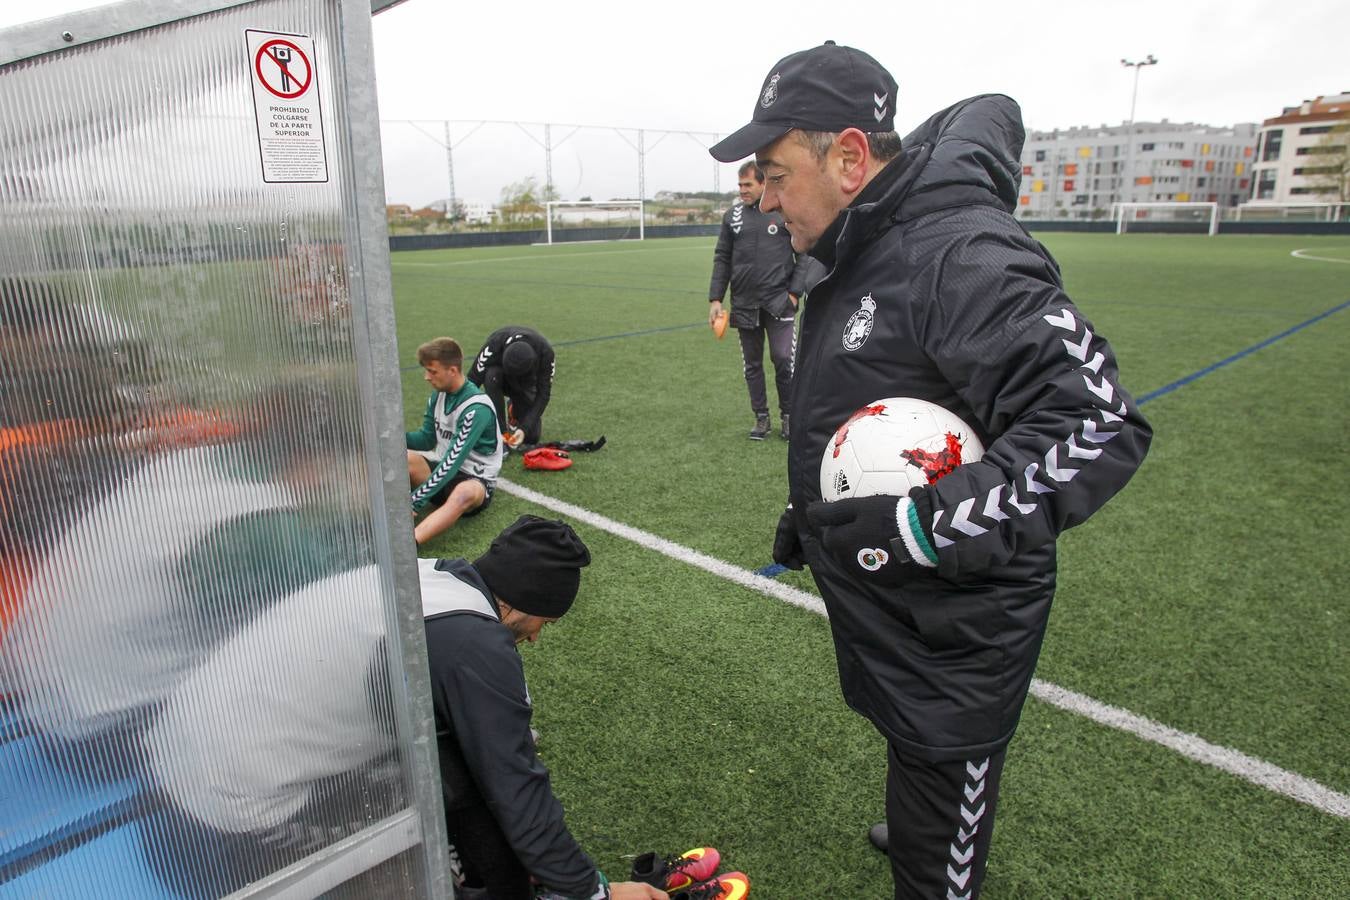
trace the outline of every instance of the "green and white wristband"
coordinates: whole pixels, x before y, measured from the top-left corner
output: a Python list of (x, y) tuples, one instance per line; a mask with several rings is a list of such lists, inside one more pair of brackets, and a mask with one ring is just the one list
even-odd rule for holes
[(936, 552), (923, 530), (915, 505), (909, 497), (902, 497), (897, 504), (896, 511), (897, 528), (905, 550), (914, 562), (925, 567), (936, 568), (938, 560)]

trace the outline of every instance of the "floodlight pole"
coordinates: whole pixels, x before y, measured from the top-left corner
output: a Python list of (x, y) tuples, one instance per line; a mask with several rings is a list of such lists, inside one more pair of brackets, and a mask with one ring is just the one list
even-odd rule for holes
[[(1127, 129), (1127, 144), (1126, 177), (1131, 178), (1130, 189), (1130, 202), (1136, 201), (1132, 169), (1133, 126), (1134, 125), (1139, 74), (1142, 67), (1156, 65), (1158, 61), (1153, 54), (1148, 54), (1144, 60), (1138, 61), (1133, 61), (1122, 58), (1120, 62), (1123, 67), (1129, 67), (1134, 69), (1134, 81), (1132, 94), (1131, 109)], [(1122, 201), (1125, 194), (1122, 190)]]

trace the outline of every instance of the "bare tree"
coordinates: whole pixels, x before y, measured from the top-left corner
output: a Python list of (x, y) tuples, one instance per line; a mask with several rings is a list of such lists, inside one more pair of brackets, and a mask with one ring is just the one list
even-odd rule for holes
[(502, 188), (499, 206), (503, 221), (518, 221), (543, 217), (544, 203), (559, 199), (557, 191), (550, 186), (541, 187), (533, 174), (519, 181), (511, 183)]
[(1330, 130), (1312, 150), (1309, 157), (1316, 162), (1308, 167), (1309, 185), (1318, 191), (1319, 199), (1323, 197), (1331, 202), (1350, 202), (1350, 118), (1333, 123)]

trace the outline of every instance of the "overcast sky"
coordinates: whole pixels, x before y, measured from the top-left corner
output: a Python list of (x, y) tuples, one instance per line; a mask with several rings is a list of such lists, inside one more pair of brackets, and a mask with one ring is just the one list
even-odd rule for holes
[[(1028, 130), (1119, 123), (1128, 118), (1135, 72), (1119, 62), (1154, 54), (1160, 62), (1139, 72), (1136, 119), (1226, 125), (1263, 120), (1304, 99), (1350, 89), (1350, 4), (1343, 0), (1221, 0), (1136, 0), (1130, 3), (1054, 0), (915, 3), (898, 0), (739, 4), (686, 0), (655, 6), (625, 1), (408, 0), (374, 18), (376, 66), (389, 199), (419, 205), (447, 195), (449, 175), (440, 120), (451, 120), (457, 197), (496, 201), (503, 183), (545, 173), (542, 124), (552, 123), (554, 183), (566, 199), (637, 195), (637, 129), (645, 129), (647, 195), (663, 190), (701, 190), (733, 188), (735, 166), (716, 168), (702, 147), (747, 122), (766, 73), (780, 57), (830, 39), (865, 50), (891, 70), (899, 84), (897, 128), (904, 133), (937, 110), (978, 92), (1005, 92), (1020, 102)], [(38, 6), (15, 0), (0, 0), (0, 24), (94, 4), (88, 0), (49, 0)], [(477, 124), (499, 120), (526, 125)]]

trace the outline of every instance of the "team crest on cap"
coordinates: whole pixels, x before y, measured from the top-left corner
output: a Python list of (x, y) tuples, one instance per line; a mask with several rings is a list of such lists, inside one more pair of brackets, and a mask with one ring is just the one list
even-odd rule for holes
[(778, 97), (777, 86), (780, 77), (780, 73), (775, 73), (769, 80), (761, 96), (760, 105), (766, 109), (772, 105)]
[(870, 293), (860, 299), (860, 309), (854, 312), (846, 324), (843, 334), (842, 344), (846, 351), (856, 351), (865, 343), (873, 327), (875, 309), (877, 305)]

